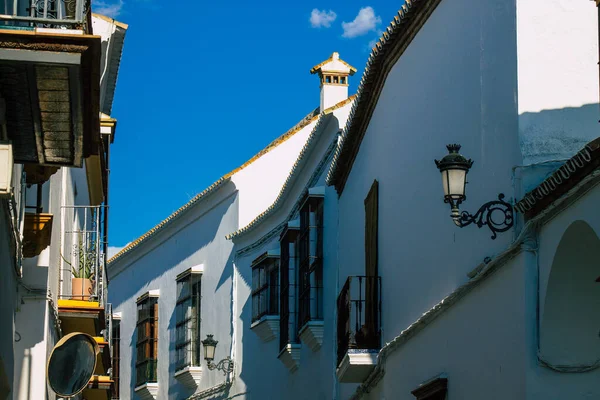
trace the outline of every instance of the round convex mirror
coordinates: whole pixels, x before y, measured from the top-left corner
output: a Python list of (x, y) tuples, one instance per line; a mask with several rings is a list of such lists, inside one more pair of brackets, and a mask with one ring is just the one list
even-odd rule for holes
[(93, 375), (96, 365), (96, 361), (99, 350), (97, 343), (92, 337), (86, 334), (75, 332), (67, 335), (60, 340), (54, 348), (49, 359), (47, 369), (47, 374), (48, 382), (52, 390), (57, 394), (64, 397), (75, 396), (86, 388), (89, 381)]

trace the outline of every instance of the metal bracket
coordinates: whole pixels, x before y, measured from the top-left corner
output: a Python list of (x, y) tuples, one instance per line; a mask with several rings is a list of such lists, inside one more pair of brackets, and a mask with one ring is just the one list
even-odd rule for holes
[[(500, 193), (497, 200), (486, 203), (473, 215), (466, 211), (464, 211), (457, 217), (453, 217), (455, 224), (462, 228), (473, 223), (481, 228), (486, 224), (492, 233), (491, 239), (495, 240), (498, 233), (506, 232), (514, 225), (513, 208), (511, 204), (503, 200), (506, 196), (502, 193)], [(496, 217), (494, 216), (500, 216), (500, 218)]]

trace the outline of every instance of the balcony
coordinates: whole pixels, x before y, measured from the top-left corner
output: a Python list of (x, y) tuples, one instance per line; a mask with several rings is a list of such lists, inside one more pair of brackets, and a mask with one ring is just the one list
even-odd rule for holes
[(60, 318), (64, 333), (77, 332), (84, 332), (94, 336), (99, 336), (101, 331), (106, 327), (105, 315), (106, 299), (106, 278), (105, 265), (103, 221), (105, 215), (103, 206), (65, 206), (63, 210), (66, 228), (64, 235), (62, 260), (63, 282), (58, 304)]
[(52, 227), (53, 215), (46, 213), (32, 213), (26, 212), (24, 218), (24, 226), (23, 230), (24, 234), (23, 241), (23, 257), (28, 258), (38, 256), (44, 249), (50, 245)]
[(90, 0), (2, 0), (0, 4), (0, 29), (14, 29), (31, 30), (35, 28), (46, 28), (82, 30), (90, 28), (89, 20)]
[(381, 279), (377, 276), (349, 276), (337, 299), (337, 310), (338, 314), (337, 329), (337, 361), (338, 367), (336, 373), (339, 381), (343, 383), (361, 383), (375, 367), (378, 353), (381, 346)]
[(87, 388), (82, 393), (84, 398), (90, 400), (109, 400), (111, 396), (113, 381), (109, 375), (108, 371), (111, 365), (110, 348), (109, 343), (105, 337), (94, 337), (100, 349), (96, 365), (96, 368)]
[(8, 138), (13, 142), (14, 162), (44, 165), (46, 167), (81, 166), (85, 158), (97, 154), (100, 142), (99, 123), (101, 41), (99, 37), (91, 35), (90, 0), (0, 0), (0, 54), (0, 96), (5, 102), (6, 123)]

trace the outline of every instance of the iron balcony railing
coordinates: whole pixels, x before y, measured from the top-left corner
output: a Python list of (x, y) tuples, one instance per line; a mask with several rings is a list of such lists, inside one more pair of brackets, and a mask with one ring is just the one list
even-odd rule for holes
[(38, 27), (57, 28), (78, 29), (82, 28), (86, 30), (89, 26), (90, 10), (90, 0), (0, 0), (0, 27), (8, 27), (25, 29)]
[(106, 256), (103, 250), (104, 246), (103, 218), (105, 218), (105, 206), (63, 206), (64, 232), (61, 251), (63, 284), (60, 298), (88, 301), (98, 301), (101, 306), (105, 305), (107, 297)]
[(349, 349), (361, 349), (378, 350), (381, 346), (381, 280), (379, 276), (349, 276), (337, 299), (337, 310), (338, 314), (337, 329), (337, 361), (339, 366)]

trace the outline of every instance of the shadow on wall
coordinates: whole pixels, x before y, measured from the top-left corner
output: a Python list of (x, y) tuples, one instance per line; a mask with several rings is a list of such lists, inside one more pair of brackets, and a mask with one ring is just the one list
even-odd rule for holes
[[(46, 348), (41, 348), (37, 345), (44, 340), (44, 329), (31, 329), (37, 322), (42, 321), (46, 318), (46, 306), (45, 295), (42, 295), (37, 298), (29, 298), (25, 295), (26, 300), (22, 302), (16, 315), (16, 324), (14, 353), (15, 365), (15, 381), (14, 388), (15, 400), (28, 399), (32, 398), (31, 390), (33, 389), (31, 385), (41, 378), (35, 374), (34, 369), (38, 369), (35, 364), (40, 362), (45, 366), (46, 356)], [(28, 322), (35, 321), (35, 323)]]
[[(236, 201), (238, 196), (230, 196), (210, 211), (211, 216), (204, 215), (193, 221), (165, 241), (154, 248), (134, 262), (135, 266), (130, 275), (125, 279), (119, 275), (111, 278), (114, 282), (109, 291), (109, 299), (114, 308), (132, 299), (140, 289), (158, 277), (166, 273), (168, 269), (179, 265), (184, 261), (200, 251), (217, 239), (218, 229), (224, 216), (232, 204)], [(219, 190), (233, 193), (236, 189), (235, 184), (228, 182)], [(200, 222), (202, 226), (200, 230), (197, 227)], [(126, 270), (120, 274), (127, 274)]]
[[(114, 306), (135, 300), (135, 295), (152, 281), (179, 266), (214, 242), (224, 241), (225, 234), (218, 229), (223, 225), (223, 220), (237, 200), (236, 189), (234, 184), (230, 182), (219, 191), (224, 191), (228, 197), (205, 214), (192, 221), (185, 221), (189, 224), (136, 261), (133, 270), (121, 273), (126, 275), (114, 277), (112, 283), (110, 300)], [(176, 307), (169, 316), (168, 331), (169, 353), (169, 395), (181, 395), (186, 394), (185, 398), (192, 394), (191, 390), (180, 384), (174, 377), (176, 366), (175, 357)], [(135, 327), (129, 345), (131, 350), (130, 371), (130, 386), (133, 398), (138, 398), (133, 391), (136, 386), (136, 351), (137, 333)], [(225, 283), (232, 272), (231, 254), (226, 254), (227, 262), (215, 290)], [(200, 210), (194, 210), (189, 214), (198, 215)], [(159, 310), (159, 325), (162, 314)], [(201, 325), (201, 334), (204, 334)]]
[(524, 163), (528, 164), (551, 160), (570, 158), (590, 141), (600, 136), (600, 107), (598, 103), (580, 106), (549, 110), (544, 110), (535, 113), (531, 112), (522, 113), (519, 117), (519, 137)]
[(551, 364), (570, 367), (600, 364), (600, 344), (598, 337), (600, 322), (596, 316), (600, 307), (600, 283), (595, 281), (600, 275), (600, 240), (592, 228), (585, 221), (575, 221), (565, 232), (556, 251), (550, 273), (540, 331), (540, 352), (542, 357)]

